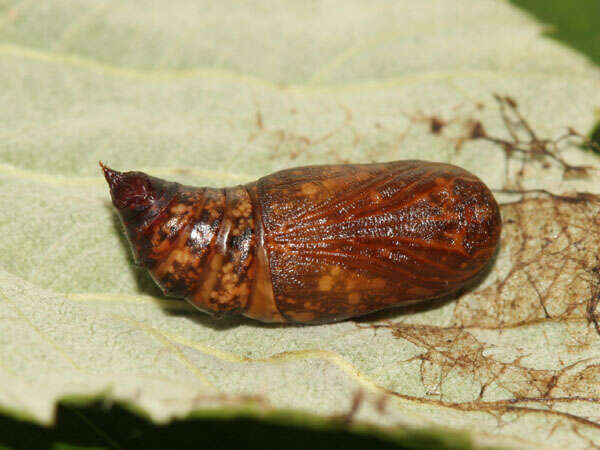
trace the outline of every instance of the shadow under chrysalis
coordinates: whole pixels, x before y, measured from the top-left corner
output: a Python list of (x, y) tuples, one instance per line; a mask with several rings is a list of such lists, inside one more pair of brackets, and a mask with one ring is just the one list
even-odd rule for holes
[(422, 161), (398, 161), (376, 164), (307, 166), (280, 171), (245, 185), (219, 189), (186, 186), (152, 177), (141, 172), (117, 172), (101, 164), (115, 207), (124, 226), (136, 263), (147, 269), (166, 295), (185, 298), (197, 308), (217, 317), (227, 314), (238, 314), (265, 322), (294, 323), (326, 323), (363, 315), (383, 309), (448, 296), (470, 283), (487, 267), (498, 245), (501, 228), (501, 219), (498, 205), (486, 185), (468, 171), (452, 165)]

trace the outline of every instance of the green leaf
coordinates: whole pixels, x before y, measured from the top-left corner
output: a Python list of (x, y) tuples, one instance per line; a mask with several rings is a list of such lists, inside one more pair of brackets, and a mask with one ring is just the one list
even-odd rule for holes
[[(398, 442), (407, 442), (406, 430), (440, 428), (452, 436), (467, 430), (475, 445), (583, 447), (600, 444), (600, 333), (593, 327), (600, 290), (600, 209), (597, 154), (580, 150), (581, 138), (592, 128), (600, 98), (600, 72), (583, 57), (542, 36), (542, 27), (504, 1), (408, 2), (204, 2), (178, 0), (145, 4), (107, 0), (94, 6), (81, 0), (39, 1), (0, 2), (0, 242), (0, 410), (42, 424), (52, 424), (57, 401), (111, 399), (158, 423), (199, 414), (208, 417), (247, 415), (259, 418), (289, 410), (325, 421), (342, 417), (351, 426), (375, 426)], [(147, 274), (134, 265), (97, 164), (100, 159), (118, 170), (138, 170), (191, 185), (223, 186), (247, 182), (278, 169), (306, 164), (380, 161), (416, 158), (449, 162), (468, 168), (500, 193), (504, 225), (500, 253), (484, 280), (452, 299), (411, 310), (396, 310), (355, 321), (319, 326), (276, 326), (236, 318), (214, 321), (181, 302), (163, 297)], [(579, 132), (560, 140), (570, 127)]]
[(115, 405), (109, 406), (104, 402), (82, 406), (71, 404), (59, 404), (55, 426), (51, 429), (28, 422), (0, 417), (0, 429), (11, 431), (3, 434), (1, 439), (12, 448), (48, 449), (51, 442), (53, 450), (89, 448), (127, 449), (131, 448), (160, 449), (164, 448), (193, 449), (209, 446), (216, 450), (242, 447), (251, 450), (284, 447), (291, 450), (311, 449), (324, 450), (333, 448), (390, 450), (419, 449), (459, 450), (470, 448), (466, 434), (450, 433), (447, 429), (404, 430), (382, 433), (374, 427), (352, 426), (349, 432), (347, 424), (343, 420), (327, 421), (311, 415), (288, 411), (279, 411), (252, 418), (238, 417), (234, 418), (218, 417), (211, 413), (208, 417), (193, 417), (182, 420), (176, 420), (164, 425), (156, 425)]
[(546, 34), (551, 37), (567, 44), (590, 57), (596, 64), (600, 64), (600, 30), (598, 26), (598, 19), (600, 15), (600, 3), (586, 1), (564, 2), (560, 0), (510, 0), (513, 4), (517, 5), (530, 12), (548, 25)]

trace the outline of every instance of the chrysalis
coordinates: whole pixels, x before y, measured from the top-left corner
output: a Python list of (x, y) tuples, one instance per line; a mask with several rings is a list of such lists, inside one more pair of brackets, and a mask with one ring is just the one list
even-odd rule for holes
[(140, 172), (117, 172), (101, 164), (115, 206), (127, 233), (137, 263), (148, 269), (165, 294), (185, 298), (199, 309), (213, 315), (239, 314), (265, 322), (320, 323), (337, 321), (387, 308), (441, 297), (460, 289), (487, 266), (498, 244), (501, 228), (499, 207), (489, 189), (474, 174), (453, 165), (421, 161), (397, 161), (374, 164), (307, 166), (280, 171), (245, 185), (226, 188), (190, 187), (152, 177)]

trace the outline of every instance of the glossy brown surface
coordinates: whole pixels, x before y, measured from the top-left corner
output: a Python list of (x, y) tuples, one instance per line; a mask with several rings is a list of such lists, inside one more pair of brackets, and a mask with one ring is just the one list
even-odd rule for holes
[(383, 164), (330, 166), (322, 166), (288, 170), (263, 178), (258, 182), (265, 229), (265, 245), (269, 260), (276, 303), (281, 314), (287, 319), (301, 322), (332, 321), (366, 313), (391, 306), (445, 295), (461, 287), (482, 269), (490, 259), (497, 245), (500, 229), (500, 216), (498, 207), (489, 190), (475, 176), (455, 166), (419, 161), (404, 161)]
[(202, 310), (213, 314), (236, 313), (267, 322), (321, 323), (341, 320), (385, 308), (439, 297), (455, 291), (474, 278), (489, 262), (498, 244), (501, 222), (498, 206), (489, 190), (477, 177), (455, 166), (421, 161), (399, 161), (381, 164), (314, 166), (286, 170), (269, 175), (249, 185), (223, 189), (192, 188), (160, 180), (138, 172), (119, 173), (103, 166), (113, 200), (125, 227), (137, 261), (149, 270), (166, 294), (184, 297)]

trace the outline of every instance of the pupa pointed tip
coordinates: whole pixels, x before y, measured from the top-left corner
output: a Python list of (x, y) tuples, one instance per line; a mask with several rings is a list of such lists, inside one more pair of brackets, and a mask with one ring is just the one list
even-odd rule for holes
[(112, 169), (107, 166), (101, 161), (99, 161), (99, 164), (103, 172), (105, 178), (108, 183), (110, 188), (112, 189), (120, 178), (121, 174), (122, 173)]

